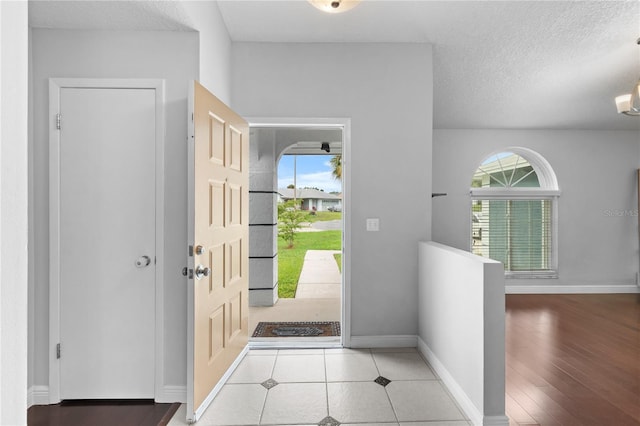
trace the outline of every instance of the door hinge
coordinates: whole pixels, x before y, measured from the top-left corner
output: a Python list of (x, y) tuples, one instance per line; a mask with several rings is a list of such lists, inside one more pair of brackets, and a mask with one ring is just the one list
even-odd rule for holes
[(61, 114), (59, 113), (57, 114), (56, 115), (56, 129), (60, 130), (61, 128)]
[(193, 279), (193, 270), (188, 268), (189, 267), (184, 267), (182, 270), (182, 275), (189, 278), (189, 279)]
[(188, 277), (188, 279), (193, 279), (193, 269), (187, 268), (189, 267), (184, 267), (182, 270), (182, 275), (186, 277)]
[(59, 343), (57, 343), (56, 348), (56, 358), (59, 359), (61, 358), (61, 344)]

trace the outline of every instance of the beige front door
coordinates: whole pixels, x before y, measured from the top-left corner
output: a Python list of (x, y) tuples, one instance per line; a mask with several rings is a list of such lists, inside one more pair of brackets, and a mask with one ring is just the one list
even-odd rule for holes
[(248, 340), (248, 145), (248, 123), (195, 81), (190, 94), (190, 109), (189, 162), (189, 261), (187, 283), (189, 287), (188, 386), (187, 420), (196, 421), (214, 397), (225, 374), (244, 353)]

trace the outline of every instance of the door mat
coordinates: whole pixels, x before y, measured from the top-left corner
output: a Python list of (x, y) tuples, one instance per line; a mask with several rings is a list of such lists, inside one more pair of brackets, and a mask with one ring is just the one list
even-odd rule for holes
[(340, 322), (333, 321), (331, 322), (259, 322), (251, 337), (317, 337), (340, 336)]

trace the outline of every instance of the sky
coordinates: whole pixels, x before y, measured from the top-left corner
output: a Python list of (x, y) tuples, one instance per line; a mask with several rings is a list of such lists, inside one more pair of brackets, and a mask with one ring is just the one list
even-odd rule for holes
[[(332, 169), (329, 163), (332, 155), (297, 155), (296, 158), (296, 184), (298, 188), (310, 187), (322, 189), (326, 192), (342, 192), (341, 181), (333, 178), (331, 170)], [(289, 185), (294, 183), (294, 155), (283, 155), (278, 166), (278, 188), (285, 188)]]

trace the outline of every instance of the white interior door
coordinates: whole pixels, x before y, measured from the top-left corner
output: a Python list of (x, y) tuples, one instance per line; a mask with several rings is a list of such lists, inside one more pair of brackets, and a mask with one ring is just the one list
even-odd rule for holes
[(156, 95), (153, 89), (119, 88), (60, 88), (59, 169), (59, 237), (60, 399), (153, 398), (155, 386), (155, 274), (156, 220), (155, 215)]

